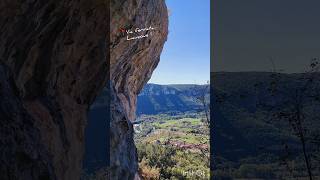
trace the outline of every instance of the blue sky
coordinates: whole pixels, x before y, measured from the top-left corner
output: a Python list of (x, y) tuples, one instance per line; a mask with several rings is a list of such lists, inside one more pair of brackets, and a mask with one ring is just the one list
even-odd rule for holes
[(210, 0), (166, 0), (167, 7), (170, 11), (169, 22), (169, 32), (168, 39), (164, 47), (159, 64), (155, 71), (154, 71), (149, 83), (164, 84), (203, 84), (210, 79)]

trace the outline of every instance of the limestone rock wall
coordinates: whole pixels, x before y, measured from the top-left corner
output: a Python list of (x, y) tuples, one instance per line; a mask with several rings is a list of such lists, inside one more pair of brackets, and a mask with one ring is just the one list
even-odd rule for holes
[(107, 0), (2, 0), (0, 4), (0, 68), (1, 72), (0, 91), (1, 104), (0, 109), (1, 132), (0, 143), (0, 155), (1, 159), (0, 172), (1, 179), (11, 179), (36, 180), (40, 179), (75, 180), (80, 178), (84, 148), (84, 130), (86, 123), (86, 114), (89, 106), (105, 84), (108, 76), (107, 60), (108, 4)]
[[(136, 149), (133, 140), (133, 128), (131, 122), (135, 119), (136, 103), (137, 95), (145, 84), (150, 78), (160, 59), (160, 55), (167, 37), (168, 31), (168, 17), (167, 8), (165, 4), (165, 0), (111, 0), (111, 33), (110, 38), (111, 42), (110, 47), (111, 56), (110, 63), (111, 67), (110, 72), (113, 94), (115, 94), (112, 99), (111, 108), (112, 115), (111, 122), (111, 152), (110, 156), (111, 160), (111, 179), (133, 179), (138, 168), (137, 162)], [(134, 32), (136, 28), (143, 29), (151, 26), (155, 29), (147, 33), (151, 36), (145, 38), (127, 41), (126, 32), (122, 32), (118, 29), (132, 30)], [(137, 33), (130, 36), (134, 36), (141, 35), (141, 33)]]
[[(111, 95), (112, 99), (111, 116), (111, 179), (132, 179), (136, 176), (137, 168), (136, 150), (133, 141), (133, 130), (131, 122), (135, 118), (136, 96), (150, 77), (158, 62), (168, 31), (168, 16), (164, 0), (109, 0), (64, 0), (1, 0), (0, 5), (0, 173), (2, 180), (47, 180), (75, 180), (80, 179), (84, 149), (84, 129), (86, 125), (86, 118), (89, 107), (105, 85), (110, 74)], [(137, 27), (142, 28), (152, 25), (156, 28), (152, 36), (139, 40), (127, 41), (124, 35), (118, 32), (120, 27), (128, 29)], [(110, 70), (107, 65), (109, 48), (111, 53)], [(109, 29), (108, 16), (111, 16), (111, 28)], [(111, 12), (107, 11), (110, 4)], [(111, 43), (107, 44), (110, 37)]]

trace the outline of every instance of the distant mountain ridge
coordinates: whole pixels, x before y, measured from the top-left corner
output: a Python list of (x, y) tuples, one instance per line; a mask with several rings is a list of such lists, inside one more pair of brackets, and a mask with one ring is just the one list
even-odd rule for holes
[[(274, 73), (266, 72), (218, 72), (216, 73), (211, 73), (211, 81), (214, 87), (212, 93), (211, 101), (213, 104), (212, 112), (215, 126), (216, 127), (213, 139), (217, 144), (213, 150), (216, 155), (221, 156), (233, 162), (249, 157), (257, 158), (264, 153), (278, 157), (278, 153), (283, 153), (282, 142), (286, 142), (290, 146), (292, 153), (301, 151), (298, 139), (293, 136), (289, 125), (287, 121), (272, 119), (271, 115), (275, 111), (269, 110), (269, 105), (277, 104), (288, 100), (288, 95), (276, 93), (283, 92), (291, 93), (302, 87), (308, 79), (305, 73), (288, 74), (282, 73), (277, 74), (279, 82), (274, 83)], [(311, 131), (320, 128), (320, 123), (316, 123), (317, 119), (310, 117), (306, 120), (312, 124)], [(309, 103), (307, 107), (306, 113), (320, 110), (319, 105)], [(277, 87), (277, 92), (272, 94), (270, 89), (275, 83)], [(318, 75), (314, 81), (315, 87), (320, 87)], [(279, 108), (285, 109), (287, 107), (277, 106)]]
[[(147, 84), (143, 89), (138, 96), (137, 105), (137, 115), (146, 114), (153, 114), (169, 112), (175, 112), (196, 111), (201, 110), (201, 104), (196, 98), (197, 94), (199, 93), (198, 89), (204, 89), (206, 85), (184, 84), (163, 85), (153, 84)], [(206, 96), (209, 101), (209, 87)]]

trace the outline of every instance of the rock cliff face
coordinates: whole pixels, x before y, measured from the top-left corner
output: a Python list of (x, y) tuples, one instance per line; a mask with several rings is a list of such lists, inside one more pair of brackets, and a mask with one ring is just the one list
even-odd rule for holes
[(86, 123), (86, 114), (90, 104), (105, 85), (108, 77), (107, 59), (108, 11), (108, 0), (70, 0), (66, 1), (60, 0), (5, 0), (0, 2), (0, 116), (1, 120), (0, 133), (0, 174), (2, 180), (13, 179), (33, 180), (42, 179), (75, 180), (80, 178), (82, 160), (84, 149), (84, 130)]
[[(137, 95), (145, 84), (150, 78), (159, 61), (161, 52), (164, 44), (167, 38), (168, 30), (168, 17), (167, 8), (164, 0), (111, 0), (111, 34), (110, 38), (111, 42), (110, 47), (111, 56), (110, 63), (111, 67), (110, 72), (113, 94), (111, 106), (112, 117), (111, 120), (111, 145), (110, 149), (111, 167), (111, 179), (133, 179), (138, 167), (137, 162), (136, 149), (133, 140), (133, 129), (131, 121), (135, 119), (136, 103)], [(134, 37), (149, 34), (148, 38), (137, 39), (128, 41), (126, 36)], [(138, 29), (150, 28), (150, 26), (154, 29), (140, 34), (134, 31)], [(131, 30), (135, 33), (128, 35), (124, 30)]]
[[(87, 113), (90, 105), (105, 85), (110, 75), (111, 95), (112, 99), (111, 114), (111, 179), (133, 179), (137, 171), (137, 162), (136, 151), (133, 141), (133, 129), (130, 121), (135, 118), (136, 96), (150, 77), (158, 62), (168, 31), (168, 24), (167, 11), (164, 0), (107, 0), (5, 0), (0, 2), (0, 131), (0, 167), (1, 179), (46, 180), (75, 180), (80, 178), (84, 149), (84, 131)], [(130, 41), (126, 41), (126, 35), (119, 31), (119, 28), (131, 29), (149, 27), (155, 27), (149, 37)], [(107, 66), (110, 49), (110, 70)], [(112, 15), (110, 29), (108, 19)], [(111, 4), (111, 13), (107, 10)], [(110, 45), (108, 42), (110, 30)]]

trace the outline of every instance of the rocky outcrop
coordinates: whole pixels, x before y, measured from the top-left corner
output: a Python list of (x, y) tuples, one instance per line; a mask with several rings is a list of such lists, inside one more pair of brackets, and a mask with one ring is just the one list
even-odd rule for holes
[(108, 9), (108, 0), (28, 0), (24, 1), (18, 0), (5, 0), (0, 2), (0, 101), (1, 134), (0, 141), (0, 166), (1, 180), (13, 179), (34, 180), (41, 179), (75, 180), (80, 178), (82, 161), (84, 149), (84, 130), (86, 123), (86, 116), (89, 106), (106, 83), (108, 76), (107, 59)]
[[(158, 62), (168, 31), (168, 24), (167, 11), (164, 0), (108, 0), (5, 0), (0, 2), (0, 136), (0, 167), (1, 179), (46, 180), (75, 180), (80, 178), (84, 149), (84, 131), (88, 109), (96, 97), (105, 85), (110, 75), (111, 99), (111, 154), (111, 179), (132, 179), (137, 176), (137, 162), (136, 151), (133, 141), (133, 131), (131, 121), (135, 118), (136, 96), (150, 77)], [(126, 34), (118, 28), (128, 29), (143, 28), (153, 26), (154, 30), (144, 32), (150, 35), (146, 38), (127, 41)], [(112, 16), (110, 29), (108, 18), (110, 14)], [(109, 49), (110, 53), (110, 70), (108, 66)], [(110, 45), (108, 40), (110, 30)], [(111, 12), (108, 7), (110, 2)]]
[[(111, 58), (110, 62), (111, 70), (110, 68), (111, 79), (114, 84), (117, 94), (126, 110), (129, 120), (133, 120), (135, 117), (135, 111), (136, 97), (142, 88), (150, 78), (160, 59), (160, 54), (167, 37), (168, 31), (168, 18), (167, 9), (164, 0), (137, 0), (119, 1), (113, 0), (111, 4), (111, 29), (110, 44)], [(128, 42), (125, 35), (118, 30), (121, 28), (134, 31), (137, 28), (149, 28), (150, 26), (154, 28), (148, 38), (129, 41)]]
[[(168, 31), (168, 17), (167, 8), (164, 0), (111, 0), (111, 34), (110, 38), (111, 42), (110, 47), (111, 56), (110, 63), (111, 67), (110, 72), (113, 93), (111, 107), (112, 116), (111, 121), (111, 146), (110, 148), (111, 152), (110, 156), (111, 160), (111, 179), (133, 179), (138, 167), (137, 162), (136, 149), (133, 140), (133, 129), (131, 121), (135, 119), (136, 103), (137, 95), (151, 76), (159, 61), (162, 49), (167, 37)], [(147, 38), (128, 40), (132, 37), (149, 34)], [(153, 30), (143, 32), (134, 32), (138, 29), (150, 28), (151, 26)], [(134, 34), (127, 34), (126, 30), (131, 30)]]

